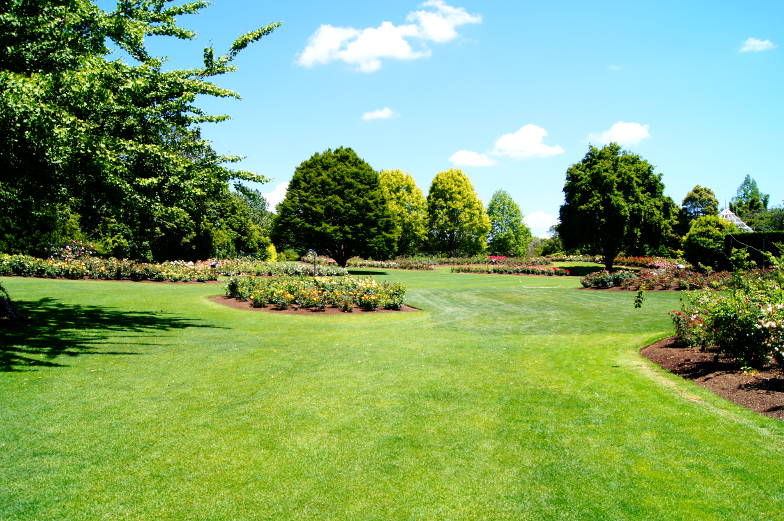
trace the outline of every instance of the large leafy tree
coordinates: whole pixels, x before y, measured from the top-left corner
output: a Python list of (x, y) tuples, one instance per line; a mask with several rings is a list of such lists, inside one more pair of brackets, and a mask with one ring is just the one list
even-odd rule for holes
[(461, 170), (451, 169), (437, 174), (433, 179), (427, 198), (428, 232), (431, 249), (435, 252), (451, 255), (475, 255), (485, 250), (487, 245), (486, 240), (487, 234), (490, 230), (490, 221), (468, 177)]
[(502, 255), (526, 256), (529, 245), (533, 239), (531, 232), (523, 220), (523, 215), (519, 207), (506, 190), (497, 190), (493, 195), (488, 205), (487, 212), (491, 226), (488, 236), (488, 245), (491, 253)]
[(417, 253), (427, 238), (426, 226), (427, 218), (427, 209), (425, 197), (415, 182), (412, 176), (400, 170), (386, 170), (379, 173), (380, 187), (388, 203), (395, 226), (395, 235), (397, 236), (396, 255), (413, 255)]
[(315, 250), (321, 254), (327, 254), (344, 267), (350, 257), (359, 256), (381, 259), (389, 258), (394, 252), (396, 238), (394, 221), (379, 183), (379, 175), (350, 148), (340, 148), (315, 154), (297, 167), (284, 199), (277, 207), (278, 216), (275, 221), (273, 229), (273, 242), (286, 247)]
[[(88, 0), (11, 0), (0, 5), (0, 208), (0, 250), (40, 253), (45, 243), (79, 236), (102, 240), (111, 252), (139, 258), (197, 257), (211, 253), (215, 233), (232, 229), (225, 220), (230, 180), (265, 181), (260, 175), (230, 169), (226, 165), (240, 158), (219, 155), (199, 133), (199, 124), (225, 120), (227, 116), (207, 116), (196, 104), (197, 96), (238, 97), (236, 93), (219, 87), (209, 79), (233, 70), (233, 58), (248, 45), (270, 33), (278, 24), (270, 25), (239, 37), (225, 54), (218, 56), (211, 47), (204, 50), (203, 65), (189, 70), (163, 70), (164, 59), (149, 55), (144, 39), (151, 35), (187, 39), (195, 34), (177, 25), (178, 16), (196, 13), (208, 4), (200, 1), (174, 5), (164, 0), (121, 0), (113, 11), (104, 11)], [(109, 59), (114, 47), (123, 50), (130, 59)]]
[(692, 221), (697, 218), (710, 215), (714, 216), (718, 215), (719, 203), (714, 192), (709, 188), (697, 184), (684, 198), (682, 202), (679, 214), (679, 228), (682, 235), (688, 232)]
[(564, 189), (565, 201), (560, 210), (559, 236), (566, 248), (583, 248), (603, 255), (605, 267), (610, 270), (616, 257), (623, 251), (632, 254), (639, 254), (664, 245), (670, 239), (675, 216), (675, 203), (663, 193), (664, 186), (661, 180), (661, 174), (656, 174), (652, 165), (637, 155), (622, 151), (619, 145), (612, 143), (602, 148), (591, 146), (583, 159), (568, 169)]

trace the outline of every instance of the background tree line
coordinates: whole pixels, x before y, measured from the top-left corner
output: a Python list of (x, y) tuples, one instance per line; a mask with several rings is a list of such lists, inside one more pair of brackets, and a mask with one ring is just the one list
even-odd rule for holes
[(382, 259), (425, 252), (438, 255), (469, 256), (487, 252), (502, 255), (526, 255), (532, 234), (524, 223), (520, 209), (506, 191), (495, 192), (486, 212), (467, 175), (461, 171), (453, 169), (438, 173), (433, 180), (426, 198), (409, 174), (398, 170), (388, 170), (377, 173), (351, 149), (342, 147), (316, 154), (298, 166), (290, 183), (284, 200), (278, 205), (272, 233), (273, 242), (281, 248), (312, 249), (330, 256), (343, 266), (352, 255)]

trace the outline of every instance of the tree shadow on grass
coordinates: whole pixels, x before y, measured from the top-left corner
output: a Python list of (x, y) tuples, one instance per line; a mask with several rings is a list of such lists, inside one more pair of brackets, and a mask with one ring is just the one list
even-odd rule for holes
[(360, 275), (364, 276), (381, 275), (387, 275), (389, 272), (384, 271), (369, 269), (347, 269), (347, 272), (351, 275)]
[(605, 268), (598, 266), (591, 266), (569, 265), (558, 265), (559, 269), (563, 269), (568, 270), (571, 276), (576, 276), (583, 277), (591, 273), (601, 271)]
[[(115, 344), (121, 332), (129, 333), (129, 337), (147, 340), (152, 338), (149, 333), (196, 327), (218, 327), (167, 314), (136, 311), (123, 311), (101, 306), (64, 304), (50, 297), (34, 301), (13, 301), (22, 318), (16, 321), (0, 320), (0, 372), (31, 370), (36, 367), (62, 367), (58, 360), (65, 356), (73, 357), (86, 354), (115, 355), (137, 355), (132, 351), (101, 351), (100, 345)], [(135, 346), (160, 344), (132, 340), (129, 345)]]

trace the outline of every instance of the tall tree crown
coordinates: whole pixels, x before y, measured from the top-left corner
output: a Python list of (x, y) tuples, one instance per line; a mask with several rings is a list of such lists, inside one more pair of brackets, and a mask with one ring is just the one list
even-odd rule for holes
[(491, 253), (504, 255), (523, 256), (527, 254), (528, 246), (533, 238), (529, 229), (523, 220), (523, 215), (519, 207), (506, 190), (497, 190), (493, 195), (488, 205), (487, 213), (490, 221), (491, 227), (488, 237), (488, 243)]
[(490, 223), (481, 201), (478, 197), (469, 179), (461, 170), (452, 169), (438, 173), (434, 178), (427, 197), (428, 231), (430, 246), (433, 251), (453, 255), (473, 255), (484, 251), (486, 247), (486, 236), (490, 229)]
[(664, 195), (661, 174), (656, 174), (652, 165), (637, 155), (622, 151), (619, 145), (612, 143), (601, 148), (591, 146), (583, 159), (568, 169), (564, 189), (565, 201), (560, 210), (560, 223), (558, 233), (566, 248), (583, 248), (603, 255), (606, 267), (610, 269), (616, 256), (622, 251), (632, 254), (642, 254), (647, 249), (662, 246), (672, 235), (672, 227), (675, 216), (675, 204), (670, 198)]
[(400, 170), (387, 170), (380, 172), (379, 177), (381, 189), (388, 202), (389, 207), (395, 226), (395, 234), (397, 238), (396, 255), (414, 255), (424, 243), (427, 237), (426, 229), (427, 211), (426, 201), (422, 192), (416, 184), (412, 176)]
[(393, 254), (396, 237), (394, 233), (394, 223), (386, 200), (380, 186), (378, 174), (350, 148), (340, 148), (315, 154), (298, 166), (290, 183), (285, 197), (278, 207), (278, 215), (273, 228), (273, 240), (281, 245), (304, 249), (312, 248), (321, 253), (330, 254), (340, 265), (345, 265), (348, 259), (356, 255), (380, 259), (387, 258)]

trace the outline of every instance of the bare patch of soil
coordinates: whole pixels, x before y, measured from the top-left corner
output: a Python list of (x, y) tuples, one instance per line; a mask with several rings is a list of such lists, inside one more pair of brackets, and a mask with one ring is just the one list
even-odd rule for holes
[[(337, 308), (329, 307), (323, 310), (317, 310), (291, 307), (287, 309), (283, 310), (270, 306), (262, 308), (257, 308), (253, 307), (250, 301), (242, 301), (226, 296), (218, 296), (208, 297), (211, 301), (228, 306), (233, 308), (252, 311), (265, 312), (280, 314), (305, 315), (327, 315), (344, 314), (346, 313)], [(415, 312), (420, 310), (411, 306), (403, 305), (400, 310), (394, 310), (380, 309), (373, 311), (366, 311), (356, 307), (352, 310), (358, 314), (381, 313)]]
[(771, 417), (784, 420), (784, 369), (777, 366), (768, 366), (749, 375), (741, 371), (740, 366), (736, 361), (722, 358), (717, 353), (681, 345), (674, 337), (670, 337), (640, 349), (641, 354), (674, 374), (690, 379), (721, 396), (741, 406)]

